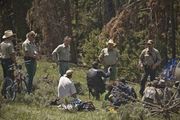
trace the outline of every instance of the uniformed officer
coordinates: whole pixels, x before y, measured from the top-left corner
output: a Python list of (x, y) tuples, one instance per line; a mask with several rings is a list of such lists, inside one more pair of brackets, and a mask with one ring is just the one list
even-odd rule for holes
[[(3, 37), (1, 38), (3, 38), (3, 42), (0, 45), (0, 51), (1, 63), (3, 71), (3, 76), (4, 78), (8, 77), (12, 79), (13, 79), (14, 75), (13, 77), (13, 70), (10, 69), (11, 66), (12, 68), (12, 64), (17, 62), (16, 61), (16, 60), (14, 47), (12, 41), (13, 40), (15, 35), (12, 31), (13, 30), (6, 30), (4, 33)], [(4, 97), (5, 95), (5, 90), (7, 86), (7, 81), (4, 81), (7, 79), (4, 79), (3, 86), (1, 92)]]
[(70, 45), (72, 38), (68, 36), (67, 35), (64, 39), (64, 43), (59, 45), (53, 50), (52, 55), (55, 61), (58, 63), (59, 67), (59, 73), (62, 77), (64, 75), (69, 68), (70, 56)]
[(29, 74), (28, 87), (28, 91), (26, 92), (31, 93), (32, 91), (33, 79), (35, 75), (36, 72), (37, 62), (36, 60), (38, 59), (38, 50), (35, 44), (35, 38), (37, 35), (38, 34), (33, 31), (32, 31), (28, 33), (27, 32), (26, 39), (23, 43), (22, 46), (24, 54), (24, 58), (25, 64), (27, 70), (28, 76)]
[(161, 61), (161, 57), (159, 51), (153, 47), (153, 42), (152, 40), (148, 40), (147, 44), (147, 48), (144, 49), (141, 53), (139, 59), (139, 64), (142, 70), (143, 69), (144, 69), (144, 73), (141, 80), (141, 87), (139, 92), (142, 96), (143, 94), (143, 93), (147, 79), (147, 78), (150, 74), (150, 79), (151, 81), (155, 79), (155, 75), (157, 67), (160, 65)]
[(117, 70), (116, 66), (117, 68), (118, 57), (119, 55), (117, 54), (119, 54), (117, 49), (115, 49), (115, 45), (116, 45), (112, 39), (110, 39), (107, 43), (107, 47), (101, 50), (101, 52), (99, 56), (99, 61), (102, 62), (102, 63), (104, 66), (106, 73), (109, 67), (113, 68), (112, 69), (110, 76), (110, 82), (115, 81), (117, 76)]

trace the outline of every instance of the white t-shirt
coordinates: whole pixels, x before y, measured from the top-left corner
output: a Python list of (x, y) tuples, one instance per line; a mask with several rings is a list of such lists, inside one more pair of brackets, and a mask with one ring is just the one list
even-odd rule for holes
[(76, 93), (76, 89), (73, 82), (68, 78), (65, 76), (64, 76), (60, 77), (60, 78), (58, 86), (58, 97), (62, 98), (70, 96)]

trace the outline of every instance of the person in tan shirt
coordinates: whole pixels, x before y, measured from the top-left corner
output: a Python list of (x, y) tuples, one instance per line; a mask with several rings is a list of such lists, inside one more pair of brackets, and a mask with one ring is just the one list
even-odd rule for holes
[(54, 50), (53, 49), (52, 55), (55, 61), (58, 63), (59, 67), (59, 73), (62, 77), (64, 75), (69, 68), (70, 56), (70, 44), (72, 40), (72, 38), (68, 36), (67, 35), (64, 39), (64, 40), (63, 44), (58, 45)]
[(140, 68), (144, 70), (144, 73), (141, 80), (141, 84), (140, 88), (141, 87), (139, 92), (142, 96), (143, 94), (143, 93), (145, 86), (148, 76), (150, 76), (150, 79), (151, 81), (155, 79), (156, 70), (159, 65), (160, 65), (161, 61), (161, 57), (159, 51), (153, 47), (154, 44), (152, 40), (148, 40), (147, 44), (147, 48), (144, 49), (141, 53), (139, 58), (139, 62)]
[(6, 30), (4, 33), (3, 37), (2, 37), (4, 41), (2, 43), (1, 41), (0, 47), (0, 51), (1, 63), (3, 71), (3, 75), (4, 79), (2, 87), (1, 93), (5, 98), (5, 94), (6, 90), (5, 90), (7, 86), (7, 82), (5, 78), (9, 77), (9, 78), (13, 79), (14, 78), (13, 71), (14, 70), (10, 70), (10, 67), (12, 67), (12, 64), (16, 63), (16, 60), (14, 47), (12, 41), (13, 40), (15, 35), (12, 31), (13, 30)]
[(116, 45), (112, 39), (110, 39), (107, 43), (107, 47), (101, 50), (101, 52), (99, 56), (99, 60), (104, 66), (105, 72), (107, 72), (109, 67), (111, 67), (112, 70), (110, 76), (110, 82), (113, 81), (115, 81), (117, 76), (117, 64), (119, 56), (118, 50), (115, 48), (115, 44)]
[(33, 31), (29, 31), (31, 32), (27, 33), (26, 38), (27, 39), (23, 42), (22, 47), (24, 54), (24, 59), (27, 72), (29, 76), (28, 83), (28, 89), (27, 91), (29, 94), (32, 93), (33, 78), (34, 78), (36, 71), (37, 64), (37, 60), (39, 55), (38, 56), (38, 51), (36, 46), (34, 42), (35, 42), (35, 37), (38, 35)]

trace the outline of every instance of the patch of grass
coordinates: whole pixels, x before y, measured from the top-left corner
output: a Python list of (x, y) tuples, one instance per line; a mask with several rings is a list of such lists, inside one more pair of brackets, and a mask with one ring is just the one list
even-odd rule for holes
[[(3, 117), (8, 115), (8, 120), (17, 120), (15, 119), (22, 120), (62, 120), (60, 119), (67, 120), (94, 120), (92, 119), (99, 120), (111, 120), (107, 117), (112, 114), (104, 114), (106, 113), (102, 111), (88, 112), (83, 112), (71, 113), (60, 110), (55, 107), (39, 107), (32, 105), (30, 106), (22, 104), (16, 104), (17, 107), (15, 107), (15, 104), (10, 104), (12, 105), (7, 105), (5, 109), (4, 110), (9, 112), (5, 112), (4, 114), (1, 118), (7, 119), (7, 117)], [(118, 116), (116, 114), (114, 117), (114, 114), (110, 117), (114, 118)]]

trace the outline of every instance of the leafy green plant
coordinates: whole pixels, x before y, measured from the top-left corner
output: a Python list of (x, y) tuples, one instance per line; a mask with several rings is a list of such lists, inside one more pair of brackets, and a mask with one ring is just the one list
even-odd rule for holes
[(91, 65), (93, 61), (97, 60), (99, 54), (101, 50), (105, 45), (105, 40), (103, 41), (104, 40), (99, 40), (98, 35), (99, 37), (100, 31), (98, 29), (97, 30), (93, 30), (89, 35), (85, 41), (85, 42), (82, 47), (84, 55), (84, 61), (89, 65)]

